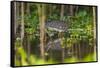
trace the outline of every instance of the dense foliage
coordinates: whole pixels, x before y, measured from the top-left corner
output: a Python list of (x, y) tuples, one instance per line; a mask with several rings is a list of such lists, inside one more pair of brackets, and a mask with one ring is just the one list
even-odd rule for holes
[[(96, 39), (94, 36), (96, 33), (94, 31), (96, 27), (96, 22), (93, 21), (95, 20), (94, 17), (95, 17), (93, 14), (93, 7), (91, 6), (84, 6), (78, 5), (80, 6), (75, 5), (71, 5), (53, 4), (43, 4), (31, 3), (15, 2), (16, 5), (14, 6), (18, 12), (16, 12), (17, 15), (15, 16), (16, 20), (15, 24), (16, 28), (15, 27), (16, 32), (15, 34), (16, 38), (15, 43), (15, 66), (26, 65), (37, 65), (46, 64), (65, 63), (84, 62), (92, 61), (96, 61), (96, 48), (95, 50), (96, 43)], [(67, 25), (68, 28), (66, 32), (61, 32), (45, 28), (45, 23), (44, 25), (42, 24), (47, 22), (48, 21), (56, 21), (60, 22), (64, 21)], [(54, 45), (55, 39), (60, 39), (60, 44), (56, 45), (55, 43)], [(48, 45), (47, 47), (48, 42), (50, 42), (51, 40), (51, 44), (50, 46)], [(61, 50), (56, 47), (60, 47), (57, 45), (60, 45)], [(53, 48), (55, 45), (55, 50), (53, 50)], [(23, 32), (24, 30), (24, 36), (23, 34), (22, 30)], [(58, 40), (57, 42), (59, 42)], [(25, 15), (22, 15), (23, 14)], [(23, 16), (25, 17), (22, 17)]]

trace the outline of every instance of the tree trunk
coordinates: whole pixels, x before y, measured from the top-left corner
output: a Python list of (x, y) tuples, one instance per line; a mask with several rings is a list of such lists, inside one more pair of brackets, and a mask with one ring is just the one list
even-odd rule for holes
[(53, 5), (49, 4), (49, 16), (53, 15), (52, 14), (52, 6)]
[[(16, 2), (14, 2), (14, 37), (15, 35), (14, 41), (16, 41)], [(19, 59), (17, 57), (17, 54), (16, 49), (17, 51), (16, 45), (14, 49), (15, 51), (14, 61), (15, 59)], [(14, 63), (16, 64), (16, 60)]]
[(46, 5), (42, 4), (42, 8), (40, 4), (38, 4), (38, 12), (39, 16), (40, 28), (40, 49), (41, 57), (44, 61), (45, 60), (44, 51), (45, 53), (44, 48), (44, 41), (45, 29), (45, 6)]
[[(60, 16), (60, 20), (63, 20), (64, 12), (64, 5), (61, 5), (61, 11)], [(64, 50), (65, 47), (62, 46), (65, 44), (62, 44), (60, 45), (64, 48), (62, 48), (62, 64), (64, 61), (65, 51), (64, 53), (65, 49)], [(63, 43), (63, 33), (61, 31), (60, 35), (61, 41)]]
[(23, 46), (23, 42), (24, 34), (24, 3), (22, 1), (21, 6), (21, 46)]
[[(30, 38), (31, 38), (30, 34), (26, 33), (27, 35), (26, 34), (27, 38), (27, 46), (26, 44), (27, 48), (27, 58), (29, 63), (31, 61), (29, 60), (30, 58), (29, 59), (31, 50), (30, 43)], [(27, 3), (27, 7), (26, 12), (29, 17), (30, 14), (30, 3)], [(28, 21), (27, 23), (29, 23)]]
[[(94, 53), (96, 53), (96, 7), (92, 7), (93, 9), (93, 19), (94, 31)], [(96, 59), (96, 56), (93, 57)]]
[(30, 3), (27, 3), (27, 9), (26, 12), (28, 16), (30, 13)]
[[(78, 43), (75, 43), (75, 50), (76, 52), (75, 53), (76, 58), (78, 58), (78, 54), (80, 51), (78, 50), (78, 48), (80, 49), (80, 43), (78, 42)], [(75, 6), (74, 16), (77, 16), (77, 13), (78, 13), (78, 6)], [(79, 47), (76, 46), (79, 44)], [(79, 51), (79, 52), (78, 52)]]
[[(17, 3), (16, 2), (14, 2), (14, 30), (15, 31), (14, 33), (16, 37), (16, 23), (17, 23), (17, 19), (16, 18), (18, 17), (16, 16), (17, 15), (16, 9), (17, 9)], [(15, 37), (15, 38), (17, 38)]]
[(70, 16), (73, 16), (73, 5), (70, 5)]
[(78, 12), (79, 6), (75, 6), (75, 10), (74, 13), (75, 11), (74, 15), (76, 16)]
[[(16, 42), (17, 33), (18, 29), (17, 31), (19, 20), (18, 22), (19, 14), (19, 3), (15, 2), (14, 3), (14, 38), (15, 36), (14, 41)], [(19, 60), (18, 56), (19, 58), (19, 55), (17, 55), (17, 51), (18, 49), (15, 45), (15, 59), (18, 59)], [(16, 62), (15, 63), (16, 65)]]
[(94, 29), (94, 39), (96, 39), (96, 9), (97, 8), (93, 7), (93, 17)]
[(64, 12), (64, 5), (61, 5), (61, 11), (60, 16), (60, 20), (63, 20)]
[[(21, 2), (21, 47), (23, 47), (23, 43), (24, 35), (24, 4), (25, 3)], [(21, 56), (20, 60), (21, 66), (23, 64), (23, 60)]]

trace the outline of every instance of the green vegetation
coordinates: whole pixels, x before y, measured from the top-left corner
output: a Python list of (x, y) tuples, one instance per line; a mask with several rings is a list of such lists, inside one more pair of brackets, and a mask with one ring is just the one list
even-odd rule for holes
[[(14, 43), (15, 55), (15, 66), (19, 66), (34, 65), (49, 64), (64, 63), (68, 63), (83, 62), (87, 62), (96, 61), (96, 21), (96, 7), (90, 6), (83, 6), (71, 5), (53, 4), (32, 3), (20, 2), (14, 2), (15, 5), (13, 10), (15, 10), (14, 12), (15, 16), (14, 23), (15, 29), (14, 27), (15, 32), (14, 33), (16, 38)], [(54, 29), (52, 29), (46, 28), (49, 26)], [(65, 23), (67, 25), (61, 25), (61, 23)], [(52, 23), (57, 23), (58, 21), (58, 24), (51, 25), (53, 24)], [(65, 31), (63, 27), (67, 27)], [(51, 23), (51, 24), (47, 24), (47, 22)]]

